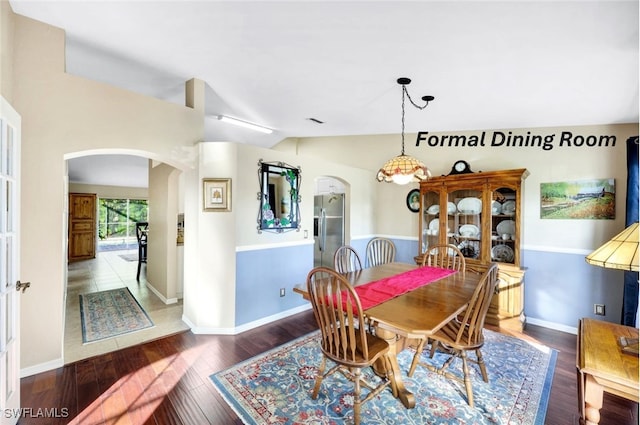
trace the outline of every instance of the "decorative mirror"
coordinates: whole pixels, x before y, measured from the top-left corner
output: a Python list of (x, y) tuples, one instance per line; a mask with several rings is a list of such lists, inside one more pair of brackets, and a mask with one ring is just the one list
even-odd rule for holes
[(258, 233), (265, 231), (280, 233), (291, 230), (300, 231), (300, 213), (299, 204), (301, 200), (299, 194), (301, 167), (294, 167), (282, 162), (265, 162), (258, 160), (258, 173), (260, 189), (258, 193), (259, 207), (257, 222)]

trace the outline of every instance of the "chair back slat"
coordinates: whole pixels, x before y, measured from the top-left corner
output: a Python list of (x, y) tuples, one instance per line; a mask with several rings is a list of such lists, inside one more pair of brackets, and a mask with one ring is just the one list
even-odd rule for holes
[(395, 244), (390, 239), (377, 237), (370, 240), (367, 245), (366, 252), (367, 267), (373, 267), (382, 264), (391, 263), (395, 261), (396, 249)]
[(334, 266), (335, 270), (339, 273), (345, 273), (362, 269), (362, 263), (360, 258), (354, 248), (348, 245), (344, 245), (337, 249), (334, 255)]
[(138, 244), (146, 244), (147, 240), (147, 233), (149, 226), (148, 222), (137, 222), (136, 225), (136, 235)]
[(483, 339), (482, 332), (484, 323), (498, 280), (498, 268), (496, 262), (491, 264), (480, 280), (470, 300), (462, 320), (462, 326), (460, 326), (456, 340), (457, 344), (472, 345), (479, 343)]
[(429, 248), (425, 253), (423, 257), (422, 265), (425, 266), (439, 267), (458, 271), (465, 274), (466, 264), (465, 259), (459, 248), (452, 244), (437, 244), (429, 247)]
[(310, 272), (307, 278), (307, 288), (315, 317), (321, 332), (321, 349), (327, 357), (345, 362), (360, 363), (368, 358), (368, 349), (364, 317), (361, 304), (357, 294), (345, 278), (335, 271), (325, 267), (317, 267)]

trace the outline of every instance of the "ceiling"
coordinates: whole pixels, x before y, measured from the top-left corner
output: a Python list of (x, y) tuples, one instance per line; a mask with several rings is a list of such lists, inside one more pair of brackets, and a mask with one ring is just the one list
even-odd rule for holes
[[(436, 96), (424, 112), (407, 106), (406, 131), (447, 131), (631, 123), (638, 123), (639, 42), (637, 1), (409, 1), (188, 1), (57, 1), (9, 0), (15, 12), (66, 30), (67, 72), (173, 102), (184, 104), (184, 82), (195, 77), (206, 82), (206, 108), (205, 141), (235, 141), (269, 148), (286, 137), (400, 133), (401, 90), (396, 81), (398, 77), (410, 77), (409, 93), (417, 103), (424, 94)], [(267, 135), (225, 124), (213, 118), (220, 113), (270, 127), (275, 131)]]
[(144, 188), (148, 187), (148, 170), (149, 159), (137, 156), (127, 155), (93, 155), (89, 156), (78, 157), (68, 160), (68, 172), (69, 182), (74, 183), (111, 186), (131, 187)]

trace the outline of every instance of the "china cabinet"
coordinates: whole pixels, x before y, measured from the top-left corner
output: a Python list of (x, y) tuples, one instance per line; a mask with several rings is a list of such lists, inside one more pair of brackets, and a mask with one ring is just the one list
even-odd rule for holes
[(498, 262), (500, 280), (486, 320), (489, 324), (521, 331), (525, 322), (524, 311), (524, 270), (521, 266), (522, 218), (523, 181), (529, 174), (526, 169), (509, 170), (456, 174), (431, 178), (420, 183), (420, 210), (418, 254), (415, 259), (419, 263), (430, 245), (446, 243), (456, 245), (465, 257), (467, 272), (483, 273), (490, 262)]

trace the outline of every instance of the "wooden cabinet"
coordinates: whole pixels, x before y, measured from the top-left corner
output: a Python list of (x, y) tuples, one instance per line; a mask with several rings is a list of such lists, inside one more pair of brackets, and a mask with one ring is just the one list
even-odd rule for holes
[(68, 255), (69, 262), (95, 258), (96, 246), (96, 229), (97, 223), (96, 194), (74, 193), (69, 194)]
[(420, 199), (419, 250), (416, 261), (421, 262), (423, 254), (431, 244), (448, 243), (456, 245), (464, 255), (468, 272), (484, 272), (490, 262), (498, 262), (500, 281), (486, 320), (490, 324), (511, 329), (522, 330), (525, 320), (523, 312), (524, 304), (524, 271), (521, 267), (522, 216), (522, 183), (529, 173), (526, 169), (509, 170), (452, 175), (436, 177), (420, 183)]

